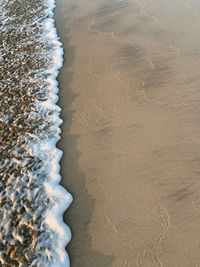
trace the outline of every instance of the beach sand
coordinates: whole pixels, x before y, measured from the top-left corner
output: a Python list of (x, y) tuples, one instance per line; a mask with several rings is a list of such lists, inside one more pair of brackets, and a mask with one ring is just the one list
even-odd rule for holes
[(62, 138), (58, 145), (64, 152), (61, 164), (62, 185), (75, 197), (73, 203), (64, 216), (65, 221), (72, 230), (72, 240), (67, 247), (72, 267), (99, 267), (103, 266), (124, 267), (136, 266), (149, 267), (159, 266), (170, 267), (191, 267), (200, 266), (200, 226), (200, 108), (200, 2), (193, 0), (177, 0), (173, 1), (163, 0), (112, 0), (108, 1), (100, 0), (57, 0), (57, 7), (55, 11), (57, 28), (65, 49), (65, 63), (59, 74), (59, 104), (63, 110), (61, 116), (64, 121), (62, 128)]

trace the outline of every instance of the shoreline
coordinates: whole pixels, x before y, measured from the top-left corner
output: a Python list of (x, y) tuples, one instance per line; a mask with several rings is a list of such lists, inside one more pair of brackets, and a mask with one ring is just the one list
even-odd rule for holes
[[(170, 3), (166, 2), (162, 5), (157, 1), (151, 3), (126, 1), (122, 5), (120, 1), (114, 0), (109, 4), (96, 0), (92, 2), (88, 0), (83, 3), (79, 0), (66, 2), (59, 0), (55, 10), (56, 26), (64, 48), (64, 65), (59, 74), (59, 98), (58, 105), (62, 108), (61, 117), (65, 122), (61, 125), (62, 137), (57, 146), (64, 152), (61, 162), (61, 184), (73, 195), (74, 201), (64, 215), (65, 221), (72, 231), (72, 239), (67, 248), (72, 267), (115, 266), (196, 266), (200, 259), (198, 250), (199, 244), (198, 237), (198, 208), (200, 201), (198, 174), (199, 170), (199, 154), (200, 148), (198, 119), (200, 112), (198, 103), (199, 65), (200, 60), (197, 51), (198, 34), (192, 34), (190, 28), (193, 24), (189, 24), (194, 19), (187, 6), (180, 3)], [(187, 21), (187, 31), (181, 31)], [(176, 16), (179, 23), (173, 23)], [(175, 10), (171, 18), (170, 10)], [(195, 25), (200, 25), (196, 18)], [(184, 13), (179, 12), (181, 6)]]

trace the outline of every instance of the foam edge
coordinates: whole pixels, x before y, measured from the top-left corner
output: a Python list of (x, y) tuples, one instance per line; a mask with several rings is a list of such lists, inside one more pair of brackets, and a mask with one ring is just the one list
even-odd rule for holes
[[(60, 160), (63, 154), (63, 152), (56, 147), (56, 145), (60, 138), (58, 135), (54, 140), (51, 140), (47, 147), (44, 143), (41, 149), (48, 155), (50, 152), (52, 157), (51, 156), (49, 163), (49, 180), (44, 183), (44, 187), (48, 197), (54, 200), (53, 203), (54, 203), (53, 207), (46, 212), (45, 217), (45, 221), (51, 230), (56, 234), (57, 238), (54, 249), (55, 249), (58, 256), (54, 260), (50, 266), (53, 267), (66, 267), (70, 265), (69, 257), (65, 249), (66, 245), (70, 242), (71, 238), (71, 232), (69, 227), (64, 223), (63, 218), (63, 214), (68, 207), (71, 203), (73, 199), (72, 195), (68, 192), (59, 184), (61, 179), (60, 172)], [(56, 80), (60, 69), (63, 65), (63, 50), (62, 45), (60, 41), (54, 24), (55, 20), (53, 18), (53, 11), (56, 6), (55, 4), (55, 0), (46, 0), (49, 7), (47, 11), (49, 16), (45, 21), (44, 27), (45, 29), (45, 36), (48, 40), (54, 46), (53, 55), (54, 67), (47, 71), (50, 73), (49, 79), (50, 89), (52, 93), (50, 99), (48, 100), (49, 106), (53, 107), (57, 111), (54, 118), (57, 122), (58, 128), (62, 121), (60, 118), (60, 107), (56, 105), (58, 98), (58, 84)]]

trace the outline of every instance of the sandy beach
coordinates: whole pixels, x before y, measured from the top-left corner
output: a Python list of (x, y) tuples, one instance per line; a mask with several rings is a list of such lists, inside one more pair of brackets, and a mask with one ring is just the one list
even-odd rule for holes
[(160, 266), (165, 267), (193, 267), (200, 266), (200, 229), (199, 225), (200, 215), (200, 89), (200, 3), (195, 0), (170, 1), (166, 0), (112, 0), (108, 1), (100, 0), (57, 0), (57, 7), (55, 11), (56, 24), (65, 52), (64, 58), (65, 63), (59, 74), (59, 104), (63, 110), (61, 116), (64, 121), (62, 128), (62, 138), (58, 145), (64, 152), (61, 164), (62, 185), (75, 197), (73, 203), (64, 216), (65, 221), (72, 230), (72, 240), (67, 247), (72, 267), (133, 267), (137, 266), (148, 267)]

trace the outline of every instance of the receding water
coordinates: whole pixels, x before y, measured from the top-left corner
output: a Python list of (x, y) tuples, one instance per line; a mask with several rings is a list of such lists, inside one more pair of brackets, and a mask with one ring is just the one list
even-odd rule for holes
[(59, 169), (59, 161), (63, 153), (55, 147), (60, 135), (59, 125), (63, 122), (59, 117), (60, 108), (56, 105), (58, 89), (56, 79), (59, 69), (62, 65), (62, 56), (63, 52), (54, 27), (53, 13), (54, 1), (39, 0), (35, 1), (29, 0), (12, 0), (8, 1), (0, 0), (0, 101), (1, 105), (0, 114), (0, 204), (0, 260), (1, 266), (63, 266), (69, 266), (68, 257), (65, 251), (65, 247), (71, 237), (68, 227), (62, 223), (62, 214), (71, 201), (71, 196), (58, 184), (60, 180)]

